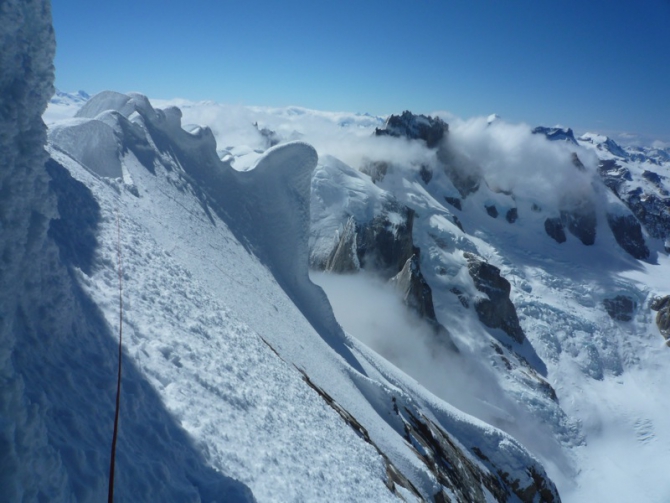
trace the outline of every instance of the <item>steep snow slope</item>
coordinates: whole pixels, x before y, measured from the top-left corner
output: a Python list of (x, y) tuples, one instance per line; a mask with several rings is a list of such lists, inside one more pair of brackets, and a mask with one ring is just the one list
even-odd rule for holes
[[(569, 130), (554, 136), (571, 140), (552, 144), (543, 137), (562, 131), (524, 126), (478, 118), (464, 122), (452, 117), (445, 149), (428, 150), (422, 141), (372, 136), (379, 124), (323, 122), (324, 114), (237, 110), (234, 116), (244, 120), (237, 128), (227, 106), (183, 101), (186, 120), (212, 124), (221, 145), (232, 137), (260, 151), (267, 147), (253, 141), (260, 136), (240, 133), (258, 121), (277, 142), (292, 138), (276, 131), (295, 131), (315, 145), (321, 158), (312, 181), (312, 224), (310, 248), (312, 264), (325, 263), (340, 243), (356, 251), (353, 228), (364, 228), (377, 217), (392, 230), (400, 227), (387, 208), (390, 200), (414, 210), (411, 240), (420, 249), (421, 273), (430, 286), (436, 317), (459, 347), (459, 357), (443, 349), (421, 321), (403, 313), (398, 296), (369, 275), (343, 277), (313, 276), (327, 289), (339, 320), (347, 329), (441, 397), (515, 435), (548, 466), (567, 501), (582, 501), (600, 493), (613, 501), (628, 501), (641, 494), (649, 501), (665, 501), (670, 490), (656, 470), (668, 449), (662, 382), (666, 379), (665, 348), (648, 306), (650, 299), (667, 294), (667, 258), (662, 248), (667, 226), (661, 203), (665, 198), (663, 151), (643, 150), (645, 156), (617, 146), (598, 148), (606, 139), (590, 136), (575, 141)], [(502, 288), (506, 282), (524, 337), (521, 344), (510, 339), (509, 334), (484, 324), (477, 306), (490, 295), (470, 272), (480, 267)], [(249, 146), (219, 153), (225, 158), (243, 164)], [(610, 310), (619, 298), (632, 309), (629, 314)], [(468, 252), (491, 265), (477, 267)], [(355, 270), (361, 265), (354, 253), (349, 262)], [(646, 389), (632, 398), (627, 390)]]
[[(62, 219), (53, 221), (54, 239), (68, 268), (87, 322), (103, 334), (90, 340), (75, 336), (82, 350), (53, 351), (54, 366), (71, 370), (51, 383), (78, 382), (76, 398), (64, 395), (64, 407), (78, 411), (94, 402), (102, 417), (111, 406), (111, 392), (93, 394), (113, 365), (112, 345), (118, 325), (117, 252), (122, 251), (126, 365), (131, 369), (124, 382), (118, 489), (121, 500), (131, 494), (150, 494), (160, 484), (164, 498), (222, 499), (250, 497), (249, 489), (258, 500), (393, 500), (393, 492), (412, 498), (446, 497), (458, 501), (531, 501), (540, 496), (547, 501), (559, 501), (554, 488), (541, 467), (511, 437), (450, 407), (341, 331), (322, 291), (308, 280), (309, 178), (318, 158), (313, 148), (301, 142), (272, 147), (249, 171), (238, 172), (217, 157), (215, 140), (209, 128), (181, 128), (179, 109), (155, 110), (144, 96), (106, 92), (91, 99), (73, 119), (51, 126), (50, 169)], [(87, 459), (71, 455), (63, 472), (78, 483), (84, 499), (97, 498), (104, 489), (106, 448), (101, 438), (112, 426), (101, 420), (76, 423), (86, 439)], [(73, 437), (70, 424), (57, 417), (46, 423), (58, 451)], [(55, 390), (38, 382), (45, 375), (35, 368), (34, 388), (42, 390), (48, 402)], [(80, 355), (99, 364), (91, 377), (76, 364)], [(146, 415), (163, 408), (165, 412), (153, 419)], [(165, 444), (179, 444), (175, 453)]]

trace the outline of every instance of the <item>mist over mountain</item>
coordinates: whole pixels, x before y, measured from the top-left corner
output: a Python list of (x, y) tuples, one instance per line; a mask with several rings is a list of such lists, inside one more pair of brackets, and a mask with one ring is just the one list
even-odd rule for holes
[(595, 132), (575, 136), (572, 129), (509, 123), (499, 117), (462, 119), (443, 113), (423, 115), (404, 110), (388, 117), (288, 108), (243, 107), (206, 102), (152, 100), (139, 93), (53, 93), (54, 46), (48, 5), (8, 2), (2, 24), (2, 146), (0, 354), (0, 498), (4, 501), (100, 501), (107, 494), (119, 340), (123, 334), (120, 420), (115, 489), (115, 501), (456, 501), (463, 502), (666, 501), (670, 495), (664, 461), (670, 445), (666, 393), (670, 306), (670, 150), (666, 145), (624, 146)]

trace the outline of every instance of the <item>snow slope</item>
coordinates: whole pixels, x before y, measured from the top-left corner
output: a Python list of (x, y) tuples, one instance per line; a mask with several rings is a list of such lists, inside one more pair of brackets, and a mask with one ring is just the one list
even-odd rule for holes
[[(47, 11), (9, 1), (3, 65), (26, 83), (3, 127), (4, 180), (2, 253), (2, 443), (0, 496), (9, 500), (95, 501), (104, 497), (114, 389), (115, 347), (118, 335), (118, 254), (121, 249), (124, 309), (124, 374), (117, 486), (118, 500), (353, 501), (444, 498), (459, 501), (559, 501), (542, 465), (556, 483), (563, 501), (668, 501), (670, 488), (663, 471), (670, 444), (664, 383), (668, 380), (667, 350), (648, 305), (668, 292), (667, 149), (622, 147), (605, 136), (588, 133), (575, 140), (571, 130), (509, 124), (497, 117), (463, 120), (442, 115), (450, 124), (441, 144), (418, 139), (432, 118), (378, 137), (383, 118), (298, 108), (270, 109), (173, 100), (156, 109), (144, 95), (107, 92), (94, 96), (56, 94), (44, 116), (51, 129), (45, 176), (41, 113), (50, 91), (51, 43)], [(324, 264), (341, 242), (354, 247), (361, 227), (380, 217), (398, 240), (407, 213), (421, 273), (431, 291), (436, 321), (447, 330), (449, 343), (407, 308), (398, 292), (372, 269), (345, 276), (311, 272), (311, 281), (306, 264)], [(507, 283), (513, 321), (496, 327), (480, 306)], [(637, 260), (610, 223), (614, 215), (638, 226), (647, 255)], [(31, 53), (34, 69), (23, 74), (12, 58), (22, 50)], [(631, 311), (611, 314), (610, 305), (624, 297)]]
[[(656, 471), (669, 451), (662, 384), (667, 378), (667, 352), (648, 306), (652, 298), (667, 295), (668, 259), (658, 238), (644, 231), (644, 237), (653, 254), (645, 261), (636, 260), (619, 246), (608, 223), (607, 214), (632, 215), (631, 210), (598, 179), (597, 164), (606, 158), (571, 143), (551, 143), (542, 136), (532, 136), (530, 128), (480, 118), (455, 124), (443, 148), (447, 154), (435, 150), (433, 160), (425, 155), (411, 164), (401, 160), (389, 165), (378, 182), (334, 160), (323, 158), (313, 182), (313, 251), (320, 255), (335, 245), (351, 218), (364, 222), (366, 210), (374, 212), (374, 201), (393, 196), (416, 212), (413, 229), (414, 244), (421, 249), (421, 270), (431, 288), (437, 319), (449, 330), (461, 353), (456, 357), (442, 350), (431, 337), (394, 316), (387, 325), (374, 323), (395, 305), (387, 292), (362, 279), (317, 277), (332, 298), (337, 315), (348, 329), (444, 399), (514, 435), (541, 460), (559, 486), (563, 500), (666, 501), (670, 490)], [(503, 333), (485, 326), (473, 308), (479, 295), (469, 272), (467, 253), (474, 253), (497, 267), (511, 284), (511, 295), (527, 340), (520, 347)], [(560, 215), (567, 201), (586, 201), (595, 211), (594, 242), (588, 246), (572, 233), (560, 244), (547, 235), (544, 220)], [(477, 174), (479, 186), (465, 196), (456, 188), (450, 165)], [(630, 299), (634, 309), (628, 319), (612, 319), (605, 304), (620, 295)], [(640, 187), (646, 168), (660, 174), (666, 167), (628, 158), (624, 160)], [(664, 176), (653, 178), (652, 189), (662, 193), (664, 189)], [(352, 314), (353, 307), (375, 313), (367, 319)], [(367, 299), (389, 298), (384, 309)], [(571, 155), (574, 151), (582, 161), (580, 170)], [(462, 382), (457, 390), (448, 384), (456, 378)], [(354, 299), (349, 292), (355, 288), (364, 293)]]
[[(9, 153), (10, 180), (26, 179), (4, 198), (3, 228), (16, 229), (17, 236), (3, 233), (3, 349), (2, 434), (2, 498), (11, 501), (97, 501), (105, 497), (115, 388), (116, 344), (123, 328), (123, 378), (115, 496), (118, 501), (354, 501), (449, 498), (458, 501), (532, 501), (539, 497), (558, 502), (555, 488), (540, 465), (510, 436), (454, 409), (342, 331), (322, 290), (308, 279), (310, 177), (317, 163), (317, 151), (305, 142), (291, 142), (270, 148), (244, 171), (231, 169), (231, 158), (221, 160), (210, 128), (181, 127), (181, 110), (171, 107), (157, 111), (143, 95), (104, 92), (87, 101), (73, 118), (50, 125), (49, 160), (42, 150), (44, 127), (39, 119), (50, 93), (52, 45), (39, 42), (52, 36), (47, 5), (10, 4), (4, 12), (23, 12), (31, 30), (17, 38), (36, 44), (23, 101), (11, 102), (37, 133), (10, 116), (4, 120), (3, 152)], [(22, 70), (10, 64), (21, 57), (3, 61), (3, 76)], [(29, 138), (35, 158), (22, 154)], [(14, 142), (10, 134), (24, 134)]]

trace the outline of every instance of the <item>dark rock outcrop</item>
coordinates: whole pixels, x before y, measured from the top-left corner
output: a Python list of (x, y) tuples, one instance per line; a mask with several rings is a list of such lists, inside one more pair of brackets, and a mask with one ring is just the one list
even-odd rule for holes
[(404, 137), (410, 139), (419, 139), (426, 142), (427, 147), (434, 148), (438, 146), (445, 136), (448, 131), (448, 124), (438, 117), (434, 118), (429, 116), (421, 115), (415, 115), (409, 111), (405, 111), (400, 115), (391, 115), (387, 120), (384, 128), (375, 128), (375, 136), (383, 136)]
[(510, 208), (507, 212), (505, 217), (508, 222), (510, 223), (514, 223), (518, 218), (518, 210), (515, 206), (514, 208)]
[(312, 264), (318, 269), (336, 273), (352, 273), (364, 268), (379, 274), (386, 279), (390, 279), (401, 271), (403, 267), (416, 251), (413, 242), (412, 231), (413, 225), (414, 211), (393, 200), (385, 206), (381, 212), (368, 222), (357, 222), (352, 216), (347, 220), (336, 244), (325, 262), (321, 264)]
[(595, 206), (591, 201), (583, 200), (576, 204), (571, 204), (569, 209), (560, 210), (561, 220), (570, 233), (576, 237), (585, 245), (589, 246), (595, 244), (596, 232), (596, 226), (597, 222), (596, 215)]
[(632, 215), (617, 215), (607, 214), (607, 218), (608, 224), (618, 244), (627, 252), (632, 256), (637, 259), (643, 260), (648, 258), (650, 253), (645, 241), (639, 221)]
[(571, 161), (574, 166), (579, 170), (583, 172), (587, 171), (584, 165), (578, 156), (577, 153), (573, 152), (571, 154)]
[[(437, 492), (428, 501), (412, 483), (392, 462), (376, 444), (365, 427), (324, 390), (311, 380), (304, 371), (300, 370), (306, 383), (319, 394), (326, 403), (366, 442), (374, 447), (386, 464), (386, 484), (390, 491), (402, 497), (409, 493), (418, 501), (451, 502), (484, 502), (492, 497), (497, 501), (519, 501), (523, 503), (560, 503), (560, 497), (553, 483), (538, 464), (527, 466), (524, 473), (528, 475), (523, 482), (515, 476), (514, 472), (507, 472), (511, 467), (496, 465), (491, 452), (477, 446), (465, 446), (431, 418), (427, 417), (411, 404), (402, 404), (392, 396), (392, 412), (397, 420), (390, 422), (402, 429), (406, 440), (412, 447), (415, 454), (433, 475), (440, 486)], [(403, 487), (403, 495), (398, 489)]]
[(527, 473), (532, 483), (525, 487), (521, 487), (518, 480), (513, 480), (511, 476), (502, 469), (493, 467), (490, 458), (475, 446), (472, 451), (482, 464), (492, 470), (493, 473), (485, 471), (468, 456), (464, 456), (463, 447), (459, 446), (450, 435), (427, 417), (413, 414), (411, 410), (406, 408), (398, 411), (404, 423), (407, 441), (418, 447), (417, 455), (430, 469), (443, 488), (433, 498), (435, 502), (450, 502), (454, 496), (458, 502), (486, 501), (487, 497), (482, 490), (483, 486), (498, 501), (509, 501), (513, 498), (524, 503), (538, 502), (549, 503), (560, 503), (560, 498), (553, 484), (548, 478), (533, 467), (528, 468)]
[(532, 130), (532, 134), (542, 134), (548, 139), (552, 141), (563, 141), (567, 142), (571, 144), (578, 145), (578, 144), (574, 136), (573, 130), (570, 128), (548, 127), (538, 126)]
[(493, 218), (497, 218), (499, 213), (495, 205), (485, 205), (485, 207), (487, 214)]
[(646, 170), (642, 173), (642, 177), (656, 185), (660, 185), (662, 180), (661, 176), (656, 173)]
[(401, 293), (405, 304), (422, 318), (435, 322), (437, 322), (434, 309), (432, 297), (432, 290), (425, 280), (420, 270), (419, 259), (419, 255), (415, 254), (408, 259), (400, 272), (390, 280)]
[(279, 135), (274, 131), (268, 128), (264, 127), (259, 127), (257, 121), (253, 125), (258, 131), (265, 143), (265, 148), (270, 148), (281, 143), (281, 139)]
[(567, 238), (565, 233), (563, 224), (561, 218), (557, 217), (547, 218), (544, 223), (545, 230), (548, 235), (553, 239), (560, 244), (565, 242)]
[[(404, 266), (407, 261), (415, 252), (412, 235), (414, 211), (398, 203), (394, 203), (386, 207), (384, 212), (376, 216), (368, 223), (356, 225), (356, 250), (359, 263), (362, 268), (370, 269), (379, 273), (387, 279), (397, 274)], [(399, 223), (390, 219), (389, 214), (400, 215), (401, 219)]]
[(630, 172), (628, 169), (617, 164), (615, 160), (600, 160), (598, 167), (598, 173), (605, 184), (609, 188), (616, 194), (618, 195), (620, 185), (626, 181), (631, 181), (632, 177)]
[(459, 210), (462, 210), (461, 200), (458, 198), (445, 196), (445, 201), (449, 204), (455, 208)]
[(491, 328), (501, 329), (515, 341), (521, 343), (525, 340), (525, 335), (520, 325), (517, 313), (514, 305), (510, 299), (511, 285), (500, 273), (500, 269), (486, 262), (479, 257), (466, 251), (464, 255), (468, 263), (468, 271), (474, 282), (476, 289), (487, 295), (488, 299), (479, 299), (475, 301), (475, 309), (481, 322)]
[(612, 319), (625, 322), (631, 320), (636, 307), (636, 303), (634, 299), (624, 295), (617, 295), (616, 297), (609, 299), (604, 299), (603, 303), (607, 312)]
[(433, 174), (432, 170), (428, 167), (426, 165), (422, 164), (419, 173), (421, 178), (426, 185), (432, 180)]
[(392, 200), (377, 216), (367, 223), (358, 223), (352, 216), (348, 219), (337, 243), (322, 267), (325, 271), (341, 274), (354, 273), (363, 268), (393, 282), (401, 294), (404, 304), (432, 327), (436, 336), (452, 350), (458, 351), (445, 327), (437, 321), (433, 304), (432, 291), (420, 270), (420, 250), (413, 245), (412, 231), (414, 214), (412, 210)]
[(482, 180), (481, 168), (469, 159), (455, 152), (447, 145), (437, 150), (437, 155), (438, 159), (442, 165), (445, 173), (464, 200), (469, 195), (477, 191)]
[(656, 322), (658, 328), (661, 334), (666, 340), (669, 346), (670, 344), (670, 295), (653, 299), (650, 305), (651, 310), (657, 311)]
[(639, 188), (625, 194), (619, 194), (638, 220), (642, 223), (650, 235), (655, 238), (663, 239), (670, 235), (670, 198), (666, 198), (653, 193), (646, 193)]
[(463, 232), (465, 232), (462, 224), (456, 215), (452, 215), (452, 222)]
[(628, 169), (617, 164), (615, 160), (602, 160), (599, 165), (598, 172), (605, 185), (630, 209), (636, 218), (653, 238), (664, 239), (670, 235), (670, 198), (662, 184), (662, 178), (655, 173), (646, 170), (642, 176), (642, 181), (649, 183), (645, 186), (628, 184), (632, 179), (632, 175)]
[(433, 330), (434, 334), (441, 343), (445, 344), (447, 348), (458, 353), (458, 349), (452, 340), (447, 329), (437, 321), (435, 313), (431, 289), (420, 270), (420, 260), (419, 249), (405, 264), (401, 271), (394, 277), (390, 280), (401, 294), (404, 304), (408, 306), (411, 310), (428, 323)]

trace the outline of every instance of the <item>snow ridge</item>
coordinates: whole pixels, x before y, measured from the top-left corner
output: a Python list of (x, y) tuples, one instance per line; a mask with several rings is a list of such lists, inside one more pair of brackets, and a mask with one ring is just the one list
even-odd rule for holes
[[(213, 134), (209, 127), (182, 129), (180, 109), (155, 110), (144, 96), (106, 93), (92, 97), (76, 119), (52, 127), (52, 156), (92, 190), (104, 216), (116, 205), (123, 207), (124, 249), (130, 253), (129, 276), (123, 280), (130, 298), (129, 321), (133, 334), (126, 345), (130, 360), (143, 369), (167, 407), (185, 429), (207, 448), (210, 465), (248, 486), (259, 500), (311, 498), (327, 486), (329, 494), (345, 500), (356, 494), (384, 500), (413, 486), (424, 499), (443, 491), (457, 491), (460, 500), (481, 499), (487, 486), (503, 494), (513, 486), (523, 491), (555, 490), (540, 466), (512, 439), (498, 430), (484, 443), (476, 432), (494, 431), (438, 401), (421, 387), (408, 386), (397, 371), (379, 372), (375, 356), (360, 350), (358, 343), (343, 333), (322, 290), (309, 281), (307, 269), (310, 183), (317, 158), (314, 148), (299, 141), (270, 148), (249, 171), (238, 172), (217, 156)], [(406, 421), (422, 441), (428, 421), (450, 447), (451, 465), (480, 451), (491, 463), (472, 462), (466, 484), (446, 471), (439, 473), (421, 462), (414, 448), (404, 440)], [(113, 327), (113, 303), (108, 291), (114, 229), (103, 215), (97, 235), (101, 236), (91, 277), (78, 276)], [(94, 162), (87, 162), (81, 147), (90, 135), (96, 138), (101, 123), (114, 133), (96, 142), (121, 163), (120, 177), (112, 178)], [(307, 385), (303, 375), (367, 431), (370, 445), (365, 444)], [(328, 455), (326, 459), (306, 447), (315, 440)], [(159, 293), (162, 289), (180, 301), (172, 308)], [(321, 474), (321, 485), (308, 484), (310, 470)], [(217, 432), (231, 430), (233, 424), (238, 434), (222, 438)], [(540, 478), (533, 478), (517, 467), (530, 467)], [(225, 487), (229, 493), (240, 489), (231, 481)], [(216, 409), (216, 414), (205, 413), (206, 402)], [(223, 320), (212, 312), (228, 312)], [(182, 333), (184, 324), (190, 329), (186, 339)], [(218, 364), (207, 355), (210, 346)], [(389, 480), (388, 472), (404, 475)], [(248, 361), (251, 355), (259, 355), (257, 362)], [(454, 437), (445, 427), (461, 433)], [(159, 267), (169, 267), (167, 276)]]

